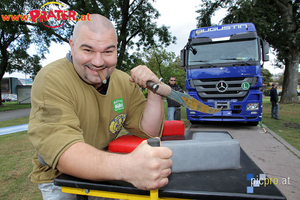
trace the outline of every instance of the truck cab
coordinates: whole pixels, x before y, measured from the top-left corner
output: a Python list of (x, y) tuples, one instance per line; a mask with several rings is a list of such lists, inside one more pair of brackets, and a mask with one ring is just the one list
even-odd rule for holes
[(187, 44), (181, 52), (181, 66), (186, 67), (186, 81), (185, 83), (188, 94), (206, 105), (216, 108), (223, 108), (220, 112), (213, 114), (207, 114), (187, 109), (187, 117), (191, 122), (204, 121), (244, 121), (251, 125), (257, 125), (262, 119), (262, 93), (260, 90), (263, 84), (261, 70), (264, 62), (269, 60), (268, 51), (269, 53), (269, 45), (258, 36), (255, 27), (254, 23), (240, 23), (238, 24), (232, 24), (200, 28), (191, 31)]

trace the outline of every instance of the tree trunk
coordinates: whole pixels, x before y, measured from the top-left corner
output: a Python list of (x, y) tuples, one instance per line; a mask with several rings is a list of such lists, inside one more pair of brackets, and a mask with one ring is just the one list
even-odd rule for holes
[(280, 103), (300, 103), (297, 92), (298, 76), (298, 70), (300, 58), (300, 54), (299, 47), (297, 44), (297, 34), (299, 34), (298, 29), (296, 18), (296, 14), (294, 8), (293, 10), (293, 5), (292, 1), (288, 0), (275, 0), (276, 5), (277, 4), (282, 16), (282, 21), (284, 24), (284, 31), (288, 33), (291, 37), (286, 49), (287, 54), (285, 60), (284, 58), (285, 64), (285, 68), (283, 84), (282, 93)]
[(8, 54), (7, 49), (5, 49), (2, 45), (1, 48), (1, 56), (2, 56), (0, 64), (0, 107), (3, 106), (2, 99), (1, 81), (5, 73), (6, 69), (8, 65)]
[(290, 56), (289, 55), (287, 59), (285, 59), (285, 67), (283, 85), (281, 98), (280, 103), (288, 104), (289, 103), (300, 103), (300, 101), (298, 97), (297, 89), (298, 81), (298, 73), (300, 53), (298, 49), (291, 49)]
[[(2, 102), (2, 92), (1, 87), (0, 88), (0, 107), (3, 107), (4, 105)], [(1, 79), (0, 81), (0, 86), (1, 86)]]
[(122, 24), (120, 30), (120, 34), (118, 38), (118, 42), (120, 46), (119, 51), (118, 59), (117, 64), (117, 68), (121, 70), (123, 70), (122, 67), (124, 56), (126, 49), (126, 41), (128, 33), (127, 32), (127, 26), (129, 18), (129, 0), (123, 0), (125, 1), (119, 0), (119, 4), (121, 8), (122, 22)]

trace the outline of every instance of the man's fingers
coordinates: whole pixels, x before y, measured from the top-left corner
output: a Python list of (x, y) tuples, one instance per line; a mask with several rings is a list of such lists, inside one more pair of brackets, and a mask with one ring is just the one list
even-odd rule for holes
[[(165, 186), (169, 181), (167, 177), (171, 174), (172, 161), (170, 158), (172, 155), (172, 150), (166, 147), (152, 147), (148, 145), (147, 140), (144, 140), (133, 152), (129, 154), (133, 160), (137, 162), (133, 167), (134, 169), (130, 172), (132, 173), (130, 179), (131, 180), (127, 180), (137, 187), (141, 189), (145, 189), (150, 190), (159, 188)], [(136, 179), (132, 179), (131, 177), (136, 177)]]
[(135, 82), (133, 78), (131, 77), (129, 77), (129, 81), (131, 82)]
[(168, 184), (169, 180), (168, 178), (164, 178), (160, 180), (160, 184), (159, 188), (163, 187)]
[(163, 178), (167, 178), (171, 173), (171, 169), (169, 168), (165, 168), (167, 169), (163, 169), (161, 173), (161, 177)]
[(134, 68), (130, 71), (131, 75), (131, 80), (135, 80), (133, 81), (142, 87), (146, 88), (147, 87), (146, 82), (147, 84), (147, 81), (151, 80), (155, 82), (158, 82), (158, 78), (157, 77), (147, 66), (143, 65), (140, 65)]
[(171, 149), (170, 149), (167, 147), (165, 147), (161, 146), (159, 150), (161, 152), (159, 154), (160, 158), (165, 159), (171, 158), (173, 154)]

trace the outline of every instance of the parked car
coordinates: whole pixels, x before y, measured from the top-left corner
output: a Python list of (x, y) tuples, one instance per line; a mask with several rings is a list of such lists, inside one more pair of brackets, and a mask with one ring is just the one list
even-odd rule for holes
[(2, 98), (2, 102), (6, 102), (17, 101), (17, 95), (15, 94), (3, 94), (1, 100)]

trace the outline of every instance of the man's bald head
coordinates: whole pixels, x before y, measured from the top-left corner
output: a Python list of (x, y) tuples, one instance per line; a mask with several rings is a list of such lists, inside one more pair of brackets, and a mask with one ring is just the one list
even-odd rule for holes
[(112, 23), (108, 19), (101, 15), (97, 14), (92, 14), (94, 15), (90, 15), (90, 21), (80, 21), (75, 25), (73, 33), (73, 38), (71, 38), (69, 42), (71, 48), (72, 62), (75, 70), (82, 80), (89, 84), (90, 84), (97, 88), (102, 85), (103, 77), (99, 77), (98, 71), (101, 70), (106, 79), (110, 77), (116, 67), (117, 63), (117, 37), (115, 29)]
[[(114, 31), (116, 35), (115, 29), (113, 25), (110, 20), (103, 16), (99, 14), (91, 14), (90, 17), (91, 20), (89, 21), (81, 21), (77, 22), (74, 28), (73, 33), (73, 40), (75, 41), (78, 35), (78, 34), (83, 27), (87, 28), (91, 31), (96, 33), (100, 35), (105, 32), (114, 30), (112, 31)], [(117, 34), (116, 37), (117, 39)]]

